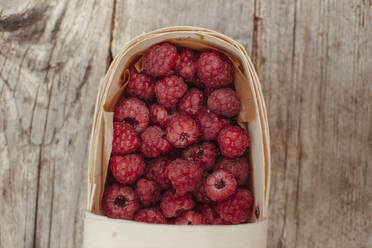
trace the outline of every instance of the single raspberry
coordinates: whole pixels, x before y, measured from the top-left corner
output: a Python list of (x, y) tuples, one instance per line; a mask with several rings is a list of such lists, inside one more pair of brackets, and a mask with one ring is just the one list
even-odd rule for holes
[(215, 163), (217, 155), (217, 149), (215, 145), (213, 143), (209, 142), (205, 142), (197, 144), (196, 144), (189, 147), (185, 149), (182, 153), (182, 157), (186, 159), (186, 160), (190, 160), (195, 162), (200, 165), (201, 168), (207, 170), (212, 168)]
[(208, 98), (208, 108), (214, 113), (222, 115), (226, 117), (231, 117), (235, 115), (239, 114), (241, 107), (241, 103), (237, 94), (235, 91), (229, 88), (224, 88), (222, 89), (218, 89), (212, 92), (210, 96)]
[(230, 222), (233, 224), (237, 224), (245, 222), (248, 220), (251, 212), (251, 208), (253, 204), (253, 199), (252, 195), (250, 191), (246, 189), (238, 189), (236, 194), (235, 194), (229, 198), (222, 202), (218, 203), (216, 209), (223, 220)]
[(182, 78), (177, 76), (170, 76), (164, 78), (157, 81), (155, 87), (155, 92), (158, 102), (168, 108), (169, 108), (177, 104), (178, 100), (184, 95), (187, 90), (187, 86), (184, 82)]
[(160, 200), (160, 193), (158, 189), (158, 187), (156, 183), (152, 181), (147, 179), (142, 178), (137, 181), (136, 186), (136, 192), (139, 198), (139, 200), (142, 206), (147, 207), (154, 204)]
[(160, 207), (163, 213), (166, 218), (170, 218), (179, 216), (182, 212), (193, 209), (194, 207), (194, 203), (192, 199), (190, 194), (187, 194), (183, 196), (178, 195), (174, 190), (168, 190), (163, 196), (160, 205)]
[(167, 168), (169, 164), (169, 160), (165, 158), (161, 157), (158, 158), (154, 160), (149, 160), (145, 176), (148, 179), (153, 181), (157, 183), (160, 189), (162, 190), (170, 188), (171, 184), (170, 180), (167, 178), (166, 173), (166, 168)]
[(150, 126), (141, 134), (141, 138), (142, 142), (140, 149), (141, 153), (146, 157), (157, 157), (162, 153), (164, 153), (172, 147), (169, 143), (165, 138), (165, 132), (164, 130), (157, 126)]
[(178, 110), (181, 114), (186, 115), (193, 116), (191, 117), (196, 117), (200, 111), (204, 101), (204, 97), (202, 91), (199, 91), (201, 90), (194, 88), (190, 88), (179, 102), (178, 105)]
[(147, 50), (142, 62), (143, 67), (146, 73), (155, 77), (168, 76), (174, 73), (179, 62), (179, 56), (177, 50), (175, 46), (167, 42), (162, 43), (158, 44), (152, 46)]
[(197, 75), (205, 85), (210, 88), (217, 88), (222, 87), (228, 85), (232, 83), (233, 77), (234, 69), (230, 60), (226, 56), (221, 53), (214, 51), (210, 51), (208, 52), (204, 52), (201, 54), (197, 64), (198, 66)]
[(167, 222), (161, 211), (158, 210), (154, 208), (149, 208), (145, 209), (140, 209), (134, 218), (135, 221), (147, 223), (158, 224), (167, 224)]
[(128, 124), (124, 123), (113, 123), (113, 133), (112, 150), (112, 154), (124, 155), (136, 151), (140, 145), (140, 139), (137, 135), (137, 134), (133, 128), (133, 127)]
[(144, 172), (145, 167), (145, 163), (143, 158), (142, 155), (136, 154), (129, 154), (131, 155), (121, 156), (112, 156), (110, 160), (110, 168), (114, 177), (121, 183), (124, 184), (129, 184), (135, 182)]
[(152, 77), (144, 73), (138, 72), (135, 68), (131, 68), (130, 71), (130, 77), (126, 88), (126, 92), (130, 95), (146, 100), (147, 100), (151, 99), (154, 94), (155, 81)]
[(199, 130), (195, 121), (189, 117), (180, 115), (175, 115), (168, 123), (168, 125), (166, 129), (166, 136), (168, 140), (171, 144), (177, 148), (182, 148), (186, 147), (191, 144), (195, 143), (198, 140)]
[(205, 184), (205, 190), (209, 198), (214, 201), (220, 201), (224, 200), (230, 196), (235, 192), (237, 187), (237, 183), (233, 175), (229, 172), (225, 170), (221, 169), (214, 171), (206, 180), (204, 186)]
[(102, 200), (102, 205), (103, 209), (108, 217), (113, 218), (127, 219), (129, 220), (133, 219), (134, 214), (138, 210), (139, 206), (136, 194), (130, 187), (121, 185), (116, 183), (112, 185), (107, 188)]
[(124, 122), (130, 125), (134, 128), (136, 132), (140, 133), (144, 131), (147, 127), (149, 122), (149, 111), (144, 102), (136, 98), (132, 97), (122, 100), (120, 104), (116, 107), (114, 115), (114, 121), (119, 122)]
[(150, 106), (150, 118), (152, 122), (156, 125), (163, 127), (166, 127), (166, 125), (168, 121), (169, 118), (167, 110), (164, 106), (158, 104), (154, 104)]
[(179, 75), (189, 82), (194, 82), (196, 77), (197, 63), (197, 61), (199, 56), (197, 52), (193, 50), (184, 48), (181, 48), (179, 52), (180, 59), (180, 63), (179, 63), (177, 68), (178, 72)]
[(205, 224), (204, 217), (200, 214), (197, 213), (193, 211), (188, 211), (184, 213), (175, 220), (175, 224), (178, 225), (200, 225)]
[(202, 170), (196, 163), (182, 159), (177, 159), (172, 161), (167, 168), (166, 172), (167, 176), (171, 182), (173, 187), (179, 195), (184, 195), (188, 192), (193, 191), (198, 184), (202, 176)]
[(215, 208), (217, 207), (213, 204), (203, 204), (198, 207), (198, 212), (202, 215), (204, 219), (206, 224), (219, 225), (229, 224), (227, 223), (229, 222), (224, 221), (218, 214)]
[(229, 158), (242, 156), (245, 151), (249, 145), (249, 137), (245, 130), (237, 126), (229, 126), (219, 132), (218, 139), (217, 139), (219, 144), (220, 150), (222, 154), (223, 155)]
[(243, 157), (238, 157), (240, 158), (234, 158), (232, 159), (228, 158), (224, 158), (219, 161), (216, 166), (216, 170), (221, 169), (227, 170), (228, 171), (234, 175), (237, 181), (240, 186), (245, 184), (247, 182), (248, 178), (248, 173), (249, 167), (247, 158)]
[(225, 126), (226, 125), (224, 120), (222, 119), (217, 115), (213, 113), (208, 110), (207, 110), (205, 111), (204, 111), (198, 116), (197, 121), (199, 129), (201, 134), (201, 138), (204, 140), (216, 140), (219, 133)]
[(203, 203), (207, 203), (211, 202), (211, 200), (207, 195), (205, 189), (204, 183), (206, 179), (209, 175), (209, 174), (205, 172), (202, 177), (202, 178), (197, 185), (192, 193), (196, 201)]

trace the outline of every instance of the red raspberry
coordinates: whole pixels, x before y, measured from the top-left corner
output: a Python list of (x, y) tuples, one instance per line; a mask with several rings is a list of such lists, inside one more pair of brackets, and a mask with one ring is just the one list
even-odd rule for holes
[(148, 179), (153, 181), (157, 183), (160, 189), (168, 189), (171, 185), (171, 181), (167, 178), (166, 173), (166, 168), (167, 168), (169, 164), (169, 160), (161, 157), (154, 160), (150, 160), (148, 163), (148, 167), (147, 168), (145, 177)]
[(224, 158), (219, 161), (216, 166), (216, 170), (221, 169), (227, 170), (228, 171), (234, 175), (238, 183), (238, 185), (243, 185), (247, 182), (248, 178), (248, 172), (249, 168), (248, 161), (245, 157), (240, 157), (238, 158), (234, 158), (232, 159), (228, 158)]
[(112, 154), (117, 154), (124, 155), (136, 151), (140, 145), (140, 140), (132, 126), (128, 124), (124, 123), (113, 123), (113, 133), (112, 150)]
[(193, 82), (194, 85), (199, 88), (203, 88), (204, 86), (203, 82), (201, 81), (199, 77), (196, 76), (195, 80)]
[(160, 154), (165, 152), (171, 148), (171, 146), (164, 136), (165, 136), (165, 131), (159, 127), (157, 126), (150, 126), (141, 134), (141, 138), (142, 142), (140, 149), (142, 153), (145, 157), (158, 157)]
[(136, 132), (140, 133), (144, 131), (147, 127), (149, 122), (149, 111), (144, 102), (136, 98), (131, 97), (123, 100), (116, 108), (114, 115), (114, 121), (119, 122), (124, 122), (130, 125), (134, 128)]
[(181, 48), (179, 54), (180, 58), (180, 62), (177, 69), (178, 69), (178, 74), (182, 77), (187, 81), (189, 82), (193, 82), (195, 81), (197, 66), (197, 61), (199, 56), (197, 52), (193, 50), (184, 48)]
[(224, 88), (222, 89), (218, 89), (212, 92), (210, 96), (208, 98), (208, 108), (215, 113), (218, 114), (222, 115), (226, 117), (232, 117), (235, 115), (239, 114), (241, 108), (241, 104), (238, 96), (236, 92), (233, 90), (229, 88)]
[(171, 144), (177, 148), (182, 148), (186, 147), (191, 144), (196, 142), (198, 138), (199, 130), (195, 121), (189, 117), (180, 115), (177, 115), (170, 120), (166, 129), (166, 136), (168, 140)]
[(195, 117), (197, 116), (202, 106), (204, 101), (204, 97), (202, 91), (199, 90), (195, 88), (191, 88), (183, 97), (179, 102), (178, 105), (178, 109), (181, 114), (190, 116)]
[(131, 154), (123, 157), (121, 156), (112, 156), (110, 160), (110, 167), (113, 175), (120, 183), (125, 184), (129, 184), (135, 182), (144, 172), (145, 167), (145, 163), (143, 158), (141, 155), (137, 154)]
[(179, 225), (199, 225), (206, 224), (202, 215), (197, 213), (193, 211), (188, 211), (184, 213), (175, 220), (174, 224)]
[(137, 181), (136, 188), (136, 192), (139, 198), (139, 200), (142, 205), (142, 206), (147, 207), (154, 204), (160, 200), (160, 193), (156, 184), (156, 183), (150, 180), (144, 179), (142, 178)]
[(126, 92), (130, 95), (146, 100), (147, 100), (151, 99), (154, 94), (154, 89), (155, 83), (154, 79), (150, 76), (144, 73), (137, 72), (136, 68), (131, 68), (130, 71), (130, 76), (129, 81), (126, 88)]
[(177, 76), (170, 76), (164, 78), (157, 81), (155, 87), (155, 91), (158, 102), (168, 108), (173, 106), (177, 104), (178, 100), (184, 95), (187, 90), (187, 86), (184, 82), (182, 78)]
[(179, 195), (184, 195), (188, 192), (193, 191), (198, 184), (202, 176), (202, 170), (196, 163), (182, 159), (177, 159), (172, 161), (167, 168), (166, 172), (167, 176), (171, 182), (173, 187)]
[(205, 182), (205, 190), (209, 198), (214, 201), (220, 201), (224, 200), (230, 196), (236, 191), (237, 183), (233, 175), (229, 172), (225, 170), (221, 169), (214, 171), (210, 176), (209, 175)]
[(149, 208), (145, 209), (140, 209), (134, 218), (135, 221), (148, 223), (157, 224), (167, 224), (167, 222), (161, 211), (158, 210), (154, 208)]
[(238, 189), (236, 194), (235, 194), (226, 200), (222, 202), (218, 203), (216, 210), (220, 214), (221, 218), (233, 224), (237, 224), (245, 222), (249, 219), (250, 214), (253, 203), (253, 198), (250, 191), (246, 189)]
[(179, 62), (179, 56), (177, 50), (175, 46), (167, 42), (162, 43), (158, 44), (152, 46), (147, 50), (142, 63), (144, 70), (149, 74), (155, 77), (168, 76), (174, 73)]
[(112, 218), (129, 219), (129, 220), (133, 219), (134, 213), (138, 210), (139, 206), (135, 192), (129, 187), (118, 184), (114, 184), (109, 186), (106, 191), (103, 197), (102, 202), (103, 209), (108, 217)]
[(195, 188), (195, 189), (192, 193), (194, 197), (198, 202), (207, 203), (211, 202), (211, 198), (210, 200), (208, 196), (207, 196), (204, 185), (205, 180), (209, 175), (208, 173), (204, 173), (202, 179), (203, 180), (200, 180), (198, 184)]
[(218, 139), (217, 139), (219, 144), (220, 150), (223, 156), (230, 157), (229, 158), (242, 156), (245, 151), (249, 145), (249, 137), (245, 130), (237, 126), (230, 126), (219, 132)]
[(229, 224), (227, 223), (229, 222), (224, 221), (218, 214), (215, 208), (215, 205), (211, 204), (202, 204), (198, 209), (199, 213), (203, 216), (204, 219), (206, 224), (219, 225)]
[(163, 195), (162, 200), (160, 204), (161, 209), (163, 213), (166, 218), (170, 218), (179, 216), (182, 212), (193, 209), (194, 207), (194, 203), (192, 199), (190, 194), (187, 194), (183, 196), (178, 195), (174, 190), (169, 190)]
[(150, 106), (150, 118), (153, 123), (162, 127), (166, 127), (169, 117), (168, 118), (168, 113), (165, 107), (161, 105), (157, 104), (154, 104)]
[(222, 87), (228, 85), (232, 83), (233, 77), (234, 69), (231, 62), (226, 56), (221, 53), (214, 51), (207, 52), (203, 52), (200, 57), (198, 61), (198, 66), (197, 75), (206, 86), (210, 88), (217, 88)]
[(187, 160), (193, 161), (199, 164), (201, 168), (205, 169), (206, 170), (211, 169), (215, 163), (217, 155), (217, 149), (215, 145), (213, 143), (209, 142), (205, 142), (197, 144), (196, 144), (189, 147), (185, 149), (182, 153), (182, 157), (186, 159)]
[(198, 117), (197, 121), (199, 129), (201, 134), (201, 138), (204, 140), (216, 140), (218, 134), (225, 126), (226, 125), (223, 119), (222, 119), (217, 115), (209, 111), (203, 111)]

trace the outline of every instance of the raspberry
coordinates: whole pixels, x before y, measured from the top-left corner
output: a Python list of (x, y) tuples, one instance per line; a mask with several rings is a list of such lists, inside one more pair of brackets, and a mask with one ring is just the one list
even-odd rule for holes
[(144, 73), (137, 72), (136, 68), (131, 68), (130, 71), (130, 76), (129, 81), (126, 88), (126, 92), (130, 95), (146, 100), (147, 100), (151, 99), (154, 94), (154, 89), (155, 83), (154, 79), (150, 76)]
[(194, 197), (198, 202), (207, 203), (211, 202), (211, 198), (210, 200), (208, 196), (207, 196), (204, 185), (205, 180), (209, 175), (208, 173), (204, 173), (202, 179), (203, 180), (200, 180), (198, 184), (195, 188), (195, 189), (192, 193)]
[(228, 158), (224, 158), (217, 163), (216, 168), (217, 169), (223, 169), (228, 171), (234, 175), (238, 183), (238, 185), (243, 185), (247, 182), (248, 176), (248, 169), (249, 171), (248, 160), (244, 157), (240, 157), (238, 158), (234, 158), (232, 159)]
[(204, 219), (206, 224), (220, 225), (227, 224), (229, 223), (225, 221), (218, 215), (218, 214), (215, 208), (215, 205), (209, 204), (202, 204), (204, 205), (200, 205), (198, 209), (199, 213), (203, 216)]
[(165, 218), (162, 213), (158, 210), (154, 208), (149, 208), (145, 209), (140, 209), (134, 218), (135, 221), (148, 223), (157, 224), (167, 224), (167, 222)]
[(165, 107), (161, 105), (157, 104), (154, 104), (150, 106), (150, 118), (152, 122), (156, 125), (163, 127), (166, 127), (166, 125), (168, 121), (168, 113)]
[(142, 142), (140, 149), (142, 153), (145, 157), (158, 157), (160, 154), (165, 152), (171, 148), (171, 146), (168, 141), (164, 138), (165, 134), (164, 130), (157, 126), (150, 126), (141, 134), (141, 138)]
[(167, 178), (166, 173), (166, 168), (167, 168), (169, 164), (169, 160), (165, 158), (161, 157), (154, 160), (149, 160), (148, 165), (145, 176), (146, 178), (155, 182), (156, 182), (161, 190), (166, 189), (168, 189), (171, 185), (171, 181)]
[(240, 112), (241, 104), (238, 96), (236, 92), (233, 90), (229, 88), (224, 88), (222, 89), (218, 89), (212, 92), (210, 96), (208, 98), (208, 108), (214, 113), (222, 115), (226, 117), (231, 117), (238, 114)]
[(179, 54), (180, 58), (180, 62), (177, 69), (178, 69), (178, 74), (182, 77), (187, 81), (190, 82), (194, 82), (196, 77), (198, 54), (197, 52), (190, 49), (181, 48)]
[(190, 194), (187, 194), (183, 196), (178, 195), (174, 190), (168, 190), (163, 196), (160, 205), (160, 207), (163, 213), (166, 218), (170, 218), (179, 216), (182, 212), (193, 209), (194, 207), (194, 203), (192, 199)]
[(205, 184), (205, 190), (209, 198), (214, 201), (220, 201), (224, 200), (230, 196), (236, 191), (237, 183), (233, 175), (229, 172), (225, 170), (221, 169), (219, 169), (212, 173), (206, 180), (204, 186)]
[(219, 132), (218, 139), (217, 139), (219, 144), (220, 150), (223, 156), (230, 157), (229, 158), (242, 156), (245, 151), (249, 145), (249, 137), (245, 130), (237, 126), (230, 126)]
[(184, 213), (176, 219), (174, 224), (179, 225), (201, 225), (205, 223), (204, 219), (202, 215), (197, 213), (193, 211), (188, 211)]
[(203, 52), (200, 57), (197, 64), (198, 67), (197, 72), (198, 76), (205, 85), (210, 88), (217, 88), (222, 87), (228, 85), (232, 82), (234, 69), (229, 59), (224, 55), (218, 52), (214, 51), (207, 52)]
[(103, 209), (108, 217), (113, 218), (127, 219), (130, 220), (132, 219), (139, 206), (135, 192), (129, 187), (118, 184), (114, 184), (109, 186), (106, 191), (103, 197), (102, 202)]
[(186, 147), (191, 144), (196, 142), (198, 138), (199, 131), (195, 121), (189, 117), (180, 115), (177, 115), (170, 120), (166, 129), (166, 136), (168, 140), (171, 144), (177, 148), (182, 148)]
[(112, 156), (110, 160), (110, 167), (113, 175), (120, 183), (125, 184), (129, 184), (135, 182), (144, 172), (145, 167), (145, 163), (143, 158), (141, 155), (137, 154), (131, 154), (123, 157), (121, 156)]
[(156, 183), (150, 180), (144, 179), (142, 178), (137, 181), (136, 188), (136, 192), (139, 198), (139, 200), (142, 205), (142, 206), (147, 207), (154, 204), (160, 200), (160, 193), (156, 184)]
[(242, 223), (247, 221), (250, 215), (251, 209), (252, 204), (253, 206), (253, 198), (250, 191), (246, 189), (238, 189), (236, 194), (235, 194), (226, 200), (218, 204), (216, 209), (223, 220), (230, 222), (233, 224), (237, 224)]
[(113, 133), (112, 150), (112, 154), (116, 154), (123, 155), (136, 151), (140, 145), (140, 140), (132, 126), (128, 124), (124, 123), (113, 123)]
[(116, 107), (114, 115), (114, 121), (119, 122), (124, 122), (130, 125), (134, 128), (136, 132), (140, 133), (144, 131), (148, 125), (149, 121), (149, 111), (144, 102), (136, 98), (131, 97), (123, 100), (120, 104)]
[(194, 117), (196, 117), (198, 114), (204, 101), (204, 97), (202, 91), (199, 90), (195, 88), (191, 88), (183, 97), (179, 102), (178, 105), (178, 109), (180, 113), (184, 115), (188, 115)]
[(187, 160), (193, 161), (199, 164), (201, 168), (205, 169), (206, 170), (211, 169), (215, 163), (217, 155), (217, 149), (215, 145), (213, 143), (209, 142), (205, 142), (197, 144), (196, 144), (189, 147), (185, 149), (182, 153), (182, 157), (186, 159)]
[(182, 78), (177, 76), (171, 76), (163, 78), (157, 81), (155, 87), (155, 92), (158, 102), (168, 108), (173, 106), (173, 105), (177, 104), (178, 100), (184, 95), (187, 90), (187, 86), (184, 82)]
[(223, 128), (226, 125), (224, 121), (217, 115), (207, 110), (208, 111), (203, 111), (198, 117), (197, 121), (199, 129), (201, 134), (201, 138), (204, 140), (216, 140), (218, 134)]
[(167, 42), (162, 43), (158, 44), (152, 46), (147, 50), (142, 63), (144, 69), (146, 73), (155, 77), (166, 76), (173, 74), (179, 62), (179, 56), (177, 50), (175, 46)]
[(203, 88), (204, 86), (203, 82), (201, 81), (199, 77), (196, 77), (194, 81), (193, 82), (194, 85), (199, 88)]
[(173, 187), (179, 195), (184, 195), (188, 192), (193, 191), (198, 184), (202, 176), (202, 170), (196, 163), (182, 159), (177, 159), (172, 161), (167, 168), (166, 172), (167, 176), (171, 182)]

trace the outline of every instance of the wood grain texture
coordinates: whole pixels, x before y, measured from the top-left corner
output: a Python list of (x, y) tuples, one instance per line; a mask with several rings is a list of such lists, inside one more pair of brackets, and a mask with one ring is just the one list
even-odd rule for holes
[(372, 186), (371, 182), (372, 170), (372, 142), (371, 138), (372, 108), (371, 102), (372, 92), (371, 78), (372, 50), (372, 1), (265, 1), (261, 1), (258, 10), (261, 16), (258, 27), (263, 35), (259, 38), (256, 64), (263, 83), (264, 93), (268, 107), (272, 141), (273, 161), (271, 203), (271, 223), (269, 233), (269, 247), (372, 247)]
[(270, 222), (268, 247), (329, 247), (346, 248), (353, 247), (372, 248), (372, 84), (372, 0), (334, 0), (314, 1), (282, 0), (228, 1), (218, 0), (208, 1), (134, 0), (22, 1), (16, 0), (0, 2), (0, 131), (0, 247), (80, 247), (82, 239), (82, 214), (85, 206), (86, 192), (87, 147), (98, 84), (104, 75), (109, 63), (125, 43), (137, 35), (158, 28), (173, 25), (192, 25), (210, 28), (228, 35), (242, 43), (252, 57), (262, 82), (269, 117), (272, 146), (272, 172), (270, 202)]
[(82, 239), (82, 214), (86, 203), (87, 146), (97, 90), (100, 79), (104, 76), (108, 63), (111, 19), (114, 1), (82, 1), (34, 1), (26, 6), (13, 5), (4, 10), (0, 18), (1, 41), (0, 54), (0, 93), (1, 125), (0, 140), (1, 144), (0, 189), (1, 194), (0, 215), (0, 247), (79, 247)]

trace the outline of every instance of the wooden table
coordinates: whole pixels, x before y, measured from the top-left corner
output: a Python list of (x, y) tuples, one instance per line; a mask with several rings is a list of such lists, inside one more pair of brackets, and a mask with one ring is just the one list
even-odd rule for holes
[(272, 145), (272, 170), (270, 208), (269, 247), (333, 247), (337, 248), (372, 247), (372, 0), (330, 0), (318, 1), (278, 0), (234, 1), (216, 0), (210, 1), (156, 0), (78, 0), (40, 1), (2, 0), (0, 4), (0, 187), (0, 247), (80, 247), (82, 240), (82, 215), (86, 204), (88, 143), (98, 86), (110, 63), (124, 43), (141, 33), (169, 25), (192, 25), (210, 28), (226, 34), (242, 43), (252, 57), (261, 79), (269, 115)]

